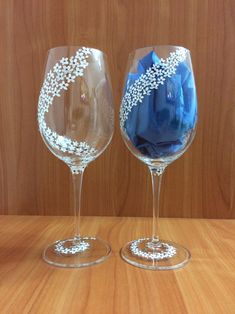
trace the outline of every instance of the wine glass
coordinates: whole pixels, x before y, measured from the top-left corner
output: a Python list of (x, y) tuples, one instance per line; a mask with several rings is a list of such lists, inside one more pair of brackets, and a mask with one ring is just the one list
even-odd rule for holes
[(122, 258), (132, 265), (147, 269), (159, 270), (176, 269), (184, 266), (190, 260), (190, 252), (185, 248), (173, 242), (160, 239), (158, 233), (158, 226), (159, 206), (161, 182), (163, 173), (167, 166), (182, 155), (189, 147), (195, 135), (197, 118), (197, 97), (189, 49), (177, 46), (154, 46), (135, 50), (129, 57), (126, 79), (120, 111), (120, 126), (123, 139), (129, 150), (139, 159), (147, 165), (151, 173), (153, 196), (153, 209), (152, 236), (134, 240), (126, 244), (121, 251)]
[(45, 75), (38, 102), (38, 121), (40, 133), (46, 145), (53, 154), (68, 165), (72, 173), (74, 196), (74, 236), (68, 239), (59, 240), (47, 247), (43, 253), (43, 259), (50, 264), (62, 267), (81, 267), (88, 266), (102, 262), (111, 254), (111, 248), (107, 242), (95, 237), (81, 236), (80, 231), (80, 209), (82, 180), (84, 171), (88, 164), (102, 154), (110, 142), (113, 134), (113, 114), (114, 116), (112, 93), (106, 57), (104, 53), (97, 49), (73, 46), (66, 46), (49, 49), (45, 71)]

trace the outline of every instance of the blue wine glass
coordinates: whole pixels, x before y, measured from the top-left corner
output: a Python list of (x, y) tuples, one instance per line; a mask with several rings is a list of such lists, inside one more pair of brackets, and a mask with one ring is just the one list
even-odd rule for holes
[(190, 258), (190, 253), (187, 249), (176, 243), (160, 239), (158, 233), (158, 223), (160, 192), (162, 176), (167, 166), (182, 155), (189, 147), (195, 135), (197, 119), (197, 100), (195, 84), (189, 49), (177, 46), (154, 46), (135, 50), (129, 57), (126, 80), (124, 85), (123, 96), (120, 111), (120, 126), (123, 139), (129, 150), (139, 159), (147, 165), (151, 173), (153, 196), (153, 210), (152, 235), (148, 237), (132, 240), (122, 248), (121, 253), (124, 260), (133, 265), (146, 269), (163, 270), (180, 268), (187, 264)]

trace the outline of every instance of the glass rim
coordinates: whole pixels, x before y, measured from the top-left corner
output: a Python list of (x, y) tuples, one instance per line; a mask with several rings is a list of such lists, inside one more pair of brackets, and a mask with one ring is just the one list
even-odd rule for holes
[(96, 51), (102, 53), (106, 58), (107, 56), (107, 54), (103, 51), (97, 48), (85, 46), (79, 45), (81, 46), (77, 45), (63, 45), (59, 46), (52, 47), (46, 51), (48, 52), (48, 53), (53, 50), (57, 49), (68, 48), (68, 47), (73, 48), (77, 48), (77, 49), (81, 48), (85, 48), (89, 49), (93, 51)]
[(150, 46), (146, 46), (137, 48), (133, 50), (129, 53), (129, 56), (135, 53), (136, 52), (146, 49), (155, 48), (159, 47), (160, 49), (160, 47), (165, 48), (170, 47), (174, 48), (172, 47), (177, 48), (185, 48), (183, 49), (187, 50), (188, 53), (190, 53), (190, 49), (187, 48), (183, 46), (177, 45), (152, 45)]

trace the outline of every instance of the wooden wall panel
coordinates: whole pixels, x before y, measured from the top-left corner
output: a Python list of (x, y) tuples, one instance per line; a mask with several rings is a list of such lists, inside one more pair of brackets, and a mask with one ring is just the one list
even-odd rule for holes
[(235, 0), (98, 0), (0, 0), (0, 181), (0, 214), (30, 214), (63, 215), (70, 214), (69, 203), (71, 187), (69, 170), (65, 165), (49, 153), (42, 141), (37, 129), (36, 117), (37, 99), (39, 93), (46, 53), (49, 48), (61, 45), (74, 44), (100, 48), (108, 54), (114, 92), (116, 111), (116, 131), (113, 141), (105, 153), (88, 167), (85, 174), (82, 201), (82, 215), (121, 215), (132, 216), (151, 215), (151, 191), (150, 178), (145, 166), (128, 152), (121, 138), (118, 125), (118, 114), (122, 85), (128, 53), (135, 48), (157, 44), (175, 44), (187, 47), (191, 50), (198, 91), (199, 111), (199, 122), (196, 138), (190, 150), (167, 169), (163, 182), (161, 216), (230, 218), (235, 217), (234, 193), (235, 189), (235, 149), (234, 145), (235, 123)]

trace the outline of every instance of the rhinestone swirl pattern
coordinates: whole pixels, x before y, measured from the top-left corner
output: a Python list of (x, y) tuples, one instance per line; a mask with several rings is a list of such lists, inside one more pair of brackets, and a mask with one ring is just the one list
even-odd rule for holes
[(78, 49), (75, 55), (70, 57), (71, 58), (64, 57), (58, 62), (54, 66), (47, 74), (42, 86), (39, 98), (38, 109), (38, 119), (39, 129), (48, 143), (54, 148), (66, 153), (77, 155), (85, 161), (89, 161), (96, 152), (96, 149), (92, 147), (86, 142), (79, 142), (64, 136), (60, 135), (47, 126), (45, 119), (45, 116), (53, 102), (55, 97), (60, 97), (63, 91), (68, 89), (69, 85), (74, 82), (77, 77), (81, 77), (84, 75), (84, 71), (89, 64), (87, 60), (91, 54), (91, 49), (83, 47)]
[(139, 239), (132, 242), (130, 246), (130, 250), (132, 254), (143, 259), (157, 261), (170, 258), (177, 254), (176, 253), (176, 248), (166, 243), (161, 243), (161, 245), (164, 249), (164, 251), (162, 252), (158, 252), (157, 250), (151, 249), (147, 244), (147, 248), (151, 250), (149, 251), (142, 249), (140, 249), (139, 246), (141, 244), (147, 240), (150, 240), (147, 238), (141, 238), (143, 239)]
[(167, 78), (169, 78), (176, 73), (178, 65), (186, 59), (187, 49), (180, 47), (175, 50), (175, 52), (171, 52), (168, 58), (165, 59), (161, 58), (159, 64), (155, 64), (146, 70), (146, 72), (139, 77), (128, 89), (123, 97), (120, 112), (120, 125), (123, 130), (125, 130), (125, 122), (128, 118), (128, 116), (134, 106), (141, 104), (143, 99), (146, 95), (150, 95), (152, 90), (158, 89), (160, 85), (163, 85)]
[[(67, 246), (65, 245), (68, 240), (60, 241), (56, 243), (54, 247), (54, 251), (58, 254), (67, 255), (69, 256), (84, 252), (85, 251), (89, 249), (90, 245), (89, 243), (84, 240), (89, 240), (94, 238), (82, 238), (82, 241), (77, 242), (79, 243), (74, 243), (73, 245)], [(72, 240), (71, 241), (72, 243)]]

